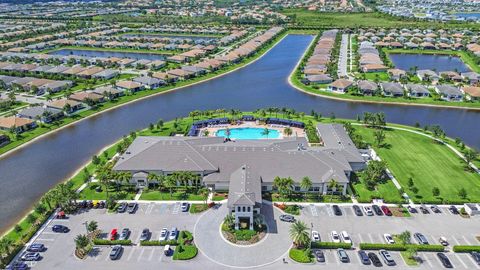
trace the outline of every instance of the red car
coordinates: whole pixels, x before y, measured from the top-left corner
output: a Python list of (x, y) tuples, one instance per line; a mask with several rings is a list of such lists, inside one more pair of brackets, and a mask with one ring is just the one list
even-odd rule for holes
[(382, 206), (381, 207), (382, 210), (386, 216), (392, 216), (392, 212), (390, 210), (387, 206), (384, 205)]
[(56, 218), (59, 219), (66, 219), (66, 216), (64, 211), (61, 211), (57, 213)]
[(116, 239), (118, 235), (117, 229), (112, 229), (111, 233), (110, 234), (110, 239), (111, 241), (116, 240)]

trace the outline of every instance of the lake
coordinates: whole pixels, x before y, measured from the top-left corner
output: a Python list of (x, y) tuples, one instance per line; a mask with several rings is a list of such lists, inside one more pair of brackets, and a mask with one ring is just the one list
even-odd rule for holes
[(408, 71), (412, 68), (416, 66), (418, 70), (422, 70), (426, 69), (435, 70), (438, 72), (447, 71), (451, 71), (466, 72), (470, 71), (469, 67), (458, 57), (443, 55), (419, 54), (389, 54), (390, 59), (396, 68)]
[(111, 57), (124, 58), (128, 58), (140, 60), (140, 59), (151, 60), (163, 60), (167, 57), (163, 54), (145, 53), (125, 52), (109, 51), (93, 50), (71, 49), (62, 49), (49, 52), (49, 54), (66, 56), (73, 55), (88, 57), (101, 57), (106, 58)]
[(308, 35), (289, 35), (263, 57), (250, 65), (219, 78), (171, 92), (146, 99), (123, 106), (77, 123), (69, 127), (41, 139), (0, 159), (0, 182), (2, 186), (0, 192), (0, 231), (6, 229), (24, 215), (41, 196), (53, 186), (69, 177), (103, 148), (135, 130), (145, 128), (151, 123), (155, 123), (161, 118), (166, 121), (187, 116), (190, 111), (223, 108), (234, 108), (245, 111), (271, 107), (286, 107), (309, 113), (313, 109), (327, 117), (333, 113), (338, 117), (354, 119), (357, 115), (361, 115), (365, 112), (384, 112), (388, 122), (410, 125), (419, 122), (422, 126), (428, 124), (438, 124), (444, 129), (448, 136), (461, 138), (468, 144), (480, 150), (480, 129), (471, 127), (480, 119), (480, 112), (445, 108), (358, 103), (334, 100), (308, 95), (293, 88), (287, 82), (288, 77), (313, 38)]

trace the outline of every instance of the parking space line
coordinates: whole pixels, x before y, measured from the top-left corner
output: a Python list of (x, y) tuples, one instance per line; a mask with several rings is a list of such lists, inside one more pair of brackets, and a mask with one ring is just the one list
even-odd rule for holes
[(329, 217), (332, 217), (333, 215), (333, 211), (330, 206), (331, 205), (326, 205), (327, 213)]
[(155, 252), (155, 248), (152, 248), (150, 254), (148, 258), (148, 261), (151, 261)]
[(454, 254), (455, 256), (460, 262), (464, 267), (465, 269), (469, 269), (465, 263), (460, 257), (457, 253)]
[(358, 256), (354, 250), (352, 255), (351, 253), (351, 257), (355, 258), (354, 261), (355, 259), (355, 263), (361, 264), (360, 260)]
[(431, 260), (427, 258), (426, 254), (422, 254), (422, 256), (421, 256), (423, 260), (427, 262), (431, 268), (432, 266), (433, 268), (433, 265), (431, 261), (429, 261)]
[(358, 234), (358, 237), (360, 241), (359, 243), (363, 243), (364, 242), (363, 238), (361, 234)]
[(110, 257), (109, 254), (109, 252), (106, 252), (107, 256), (106, 255), (104, 261), (108, 261)]
[(55, 239), (49, 239), (37, 238), (36, 241), (55, 241)]
[(374, 241), (372, 236), (369, 232), (368, 235), (368, 236), (370, 240), (370, 243), (374, 243)]
[(176, 202), (173, 207), (172, 214), (178, 214), (180, 209), (180, 203), (178, 202)]
[(468, 245), (471, 245), (471, 242), (465, 237), (467, 236), (462, 236), (465, 241)]
[(127, 261), (130, 261), (131, 257), (132, 257), (135, 250), (135, 248), (131, 248), (130, 251), (130, 252), (127, 258)]
[(143, 247), (140, 252), (140, 254), (137, 259), (137, 261), (140, 261), (142, 257), (144, 252), (145, 252), (145, 250)]
[(480, 267), (477, 262), (473, 259), (471, 255), (469, 254), (470, 255), (466, 255), (466, 256), (474, 266), (478, 269), (480, 269)]
[(460, 243), (455, 237), (455, 236), (450, 237), (454, 240), (457, 245), (460, 245)]
[(145, 214), (150, 215), (152, 212), (154, 205), (154, 203), (150, 203), (147, 208), (145, 212)]
[(158, 249), (160, 250), (160, 255), (158, 259), (159, 262), (162, 261), (164, 253), (163, 254), (162, 249)]

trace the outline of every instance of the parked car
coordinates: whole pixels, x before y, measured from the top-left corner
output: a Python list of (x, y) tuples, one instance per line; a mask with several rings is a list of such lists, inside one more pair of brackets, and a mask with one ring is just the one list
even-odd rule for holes
[(457, 207), (453, 205), (452, 205), (448, 208), (451, 213), (455, 215), (459, 214), (459, 211)]
[(110, 256), (111, 261), (112, 260), (117, 260), (120, 256), (123, 250), (123, 247), (120, 245), (116, 245), (114, 246), (113, 246), (109, 256)]
[(175, 240), (178, 236), (178, 231), (176, 227), (172, 227), (170, 231), (168, 239), (171, 240)]
[(372, 205), (372, 208), (376, 215), (381, 216), (383, 216), (383, 212), (382, 211), (378, 205)]
[(46, 248), (44, 244), (38, 243), (34, 243), (29, 246), (28, 245), (27, 251), (32, 252), (42, 252), (46, 250)]
[(164, 241), (167, 240), (169, 232), (167, 228), (163, 228), (160, 233), (159, 241), (160, 239), (160, 241)]
[(135, 213), (138, 207), (138, 204), (134, 202), (133, 203), (129, 203), (127, 207), (127, 211), (130, 215), (131, 214)]
[(378, 257), (375, 253), (371, 252), (370, 253), (369, 251), (368, 256), (372, 263), (375, 267), (382, 267), (383, 265)]
[(439, 239), (440, 244), (444, 246), (448, 246), (449, 244), (446, 238), (447, 237), (441, 236)]
[(430, 213), (427, 208), (428, 207), (426, 207), (422, 205), (422, 206), (419, 207), (420, 211), (424, 214), (430, 214)]
[(150, 239), (151, 234), (149, 230), (150, 229), (144, 228), (146, 229), (143, 229), (140, 237), (140, 241), (146, 241)]
[(346, 231), (342, 231), (340, 234), (341, 237), (343, 242), (350, 244), (352, 243), (352, 241), (350, 237)]
[(87, 204), (87, 203), (84, 199), (83, 201), (77, 202), (77, 208), (86, 208)]
[(21, 260), (26, 261), (37, 261), (41, 258), (39, 253), (37, 252), (26, 252), (22, 254), (21, 259)]
[(25, 270), (29, 269), (28, 265), (24, 262), (20, 261), (14, 261), (5, 268), (7, 270)]
[(89, 200), (87, 202), (87, 208), (93, 208), (93, 201)]
[(337, 253), (341, 262), (346, 263), (348, 263), (350, 261), (348, 255), (344, 249), (340, 248), (337, 251)]
[(334, 215), (339, 216), (343, 215), (342, 214), (342, 212), (339, 206), (337, 205), (332, 205), (332, 209), (334, 213)]
[(170, 245), (166, 245), (164, 248), (164, 255), (169, 256), (171, 254), (171, 250)]
[(390, 244), (394, 244), (395, 242), (392, 236), (392, 235), (386, 233), (385, 235), (384, 233), (384, 238), (386, 242), (386, 243)]
[(427, 245), (429, 244), (428, 241), (424, 235), (420, 233), (416, 233), (415, 232), (414, 237), (417, 241), (418, 243), (423, 245)]
[(371, 263), (371, 261), (366, 252), (362, 250), (359, 250), (358, 253), (360, 260), (361, 261), (363, 265), (370, 265)]
[(379, 253), (383, 259), (383, 260), (388, 266), (392, 266), (396, 265), (396, 264), (393, 258), (388, 251), (384, 250), (380, 250)]
[(383, 205), (381, 207), (382, 212), (387, 216), (392, 216), (392, 213), (388, 207), (389, 206)]
[(129, 238), (130, 234), (130, 230), (128, 228), (124, 228), (123, 230), (122, 228), (122, 231), (119, 237), (119, 240), (127, 240)]
[(480, 265), (480, 252), (475, 252), (475, 251), (471, 253), (471, 255), (475, 262), (479, 265)]
[(53, 232), (62, 233), (67, 233), (71, 230), (69, 228), (63, 225), (54, 225), (52, 226), (52, 230)]
[(319, 235), (318, 231), (312, 231), (312, 240), (313, 242), (317, 242), (320, 241), (320, 233)]
[(355, 215), (359, 216), (363, 216), (363, 213), (361, 209), (358, 205), (353, 205), (352, 207), (354, 211)]
[(316, 258), (317, 262), (325, 262), (325, 256), (323, 251), (321, 250), (316, 250), (315, 249), (314, 254)]
[(436, 205), (431, 205), (430, 207), (433, 212), (436, 213), (441, 213), (441, 212), (440, 208)]
[(364, 211), (367, 216), (373, 216), (374, 214), (371, 207), (367, 206), (363, 206)]
[(447, 256), (443, 253), (437, 253), (437, 257), (438, 257), (442, 264), (445, 268), (453, 268), (453, 266)]
[(182, 202), (181, 205), (181, 211), (183, 212), (187, 212), (189, 208), (189, 203), (185, 202)]
[(66, 219), (67, 217), (64, 211), (60, 211), (56, 214), (55, 218), (60, 219)]
[(340, 237), (339, 235), (336, 231), (332, 231), (331, 234), (331, 236), (332, 242), (336, 243), (340, 243), (341, 239), (340, 241)]
[(410, 213), (418, 213), (418, 211), (415, 207), (408, 205), (407, 208)]
[(118, 235), (118, 230), (115, 228), (111, 230), (110, 236), (110, 240), (113, 241), (117, 239)]
[(295, 220), (294, 216), (290, 215), (282, 215), (279, 217), (281, 221), (288, 222), (295, 222)]
[(120, 203), (117, 209), (118, 214), (119, 213), (123, 213), (126, 212), (127, 208), (127, 203), (125, 202), (121, 202), (123, 203)]

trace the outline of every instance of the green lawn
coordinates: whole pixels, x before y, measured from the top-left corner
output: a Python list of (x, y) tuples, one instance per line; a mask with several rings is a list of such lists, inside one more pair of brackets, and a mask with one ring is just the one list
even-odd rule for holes
[(367, 73), (363, 73), (365, 74), (365, 79), (368, 80), (374, 81), (378, 78), (379, 81), (389, 81), (390, 79), (390, 78), (387, 72), (371, 72)]
[[(94, 189), (101, 184), (98, 183), (89, 183), (89, 184), (86, 188), (81, 191), (79, 195), (79, 199), (86, 200), (106, 200), (107, 198), (107, 193), (104, 186), (103, 185), (101, 186), (102, 190), (101, 192), (98, 192)], [(135, 197), (135, 192), (133, 189), (128, 191), (124, 190), (123, 191), (119, 191), (113, 186), (112, 186), (107, 190), (109, 191), (109, 195), (111, 195), (115, 194), (119, 200), (133, 200)]]
[[(382, 159), (387, 162), (388, 167), (412, 199), (417, 202), (432, 202), (439, 203), (442, 199), (451, 202), (459, 202), (463, 201), (458, 195), (458, 190), (462, 187), (466, 189), (468, 194), (467, 200), (480, 202), (480, 175), (464, 170), (465, 165), (463, 161), (450, 150), (447, 146), (435, 143), (430, 138), (409, 132), (397, 130), (390, 130), (386, 132), (386, 142), (389, 147), (379, 148), (374, 145), (374, 148)], [(373, 145), (373, 129), (363, 128), (356, 128), (364, 138)], [(416, 186), (419, 190), (417, 195), (408, 189), (408, 179), (412, 177)], [(432, 195), (432, 188), (437, 186), (440, 190), (440, 195), (438, 199)]]
[(143, 49), (139, 49), (117, 48), (102, 48), (83, 46), (63, 46), (54, 49), (42, 51), (42, 53), (48, 53), (64, 49), (81, 50), (95, 51), (110, 52), (117, 52), (138, 53), (149, 53), (153, 54), (172, 55), (179, 52), (178, 50), (159, 50)]
[(450, 22), (446, 23), (427, 21), (417, 21), (412, 19), (396, 17), (378, 12), (371, 12), (367, 13), (363, 12), (354, 13), (348, 12), (343, 13), (310, 11), (299, 8), (286, 8), (281, 11), (281, 13), (291, 17), (293, 21), (292, 26), (299, 28), (313, 27), (320, 28), (354, 28), (371, 27), (394, 28), (398, 27), (400, 25), (407, 28), (450, 28), (467, 27), (477, 29), (480, 27), (473, 23)]
[(146, 192), (143, 192), (140, 198), (140, 200), (179, 200), (200, 201), (204, 201), (204, 197), (200, 195), (192, 194), (181, 192), (173, 192), (171, 196), (167, 190), (167, 192), (155, 191), (150, 191)]
[(376, 186), (375, 190), (369, 190), (361, 180), (352, 184), (352, 188), (356, 195), (358, 201), (363, 203), (367, 203), (372, 201), (372, 199), (378, 198), (382, 198), (385, 202), (390, 203), (403, 203), (404, 201), (400, 195), (397, 188), (395, 186), (392, 181), (387, 181)]

